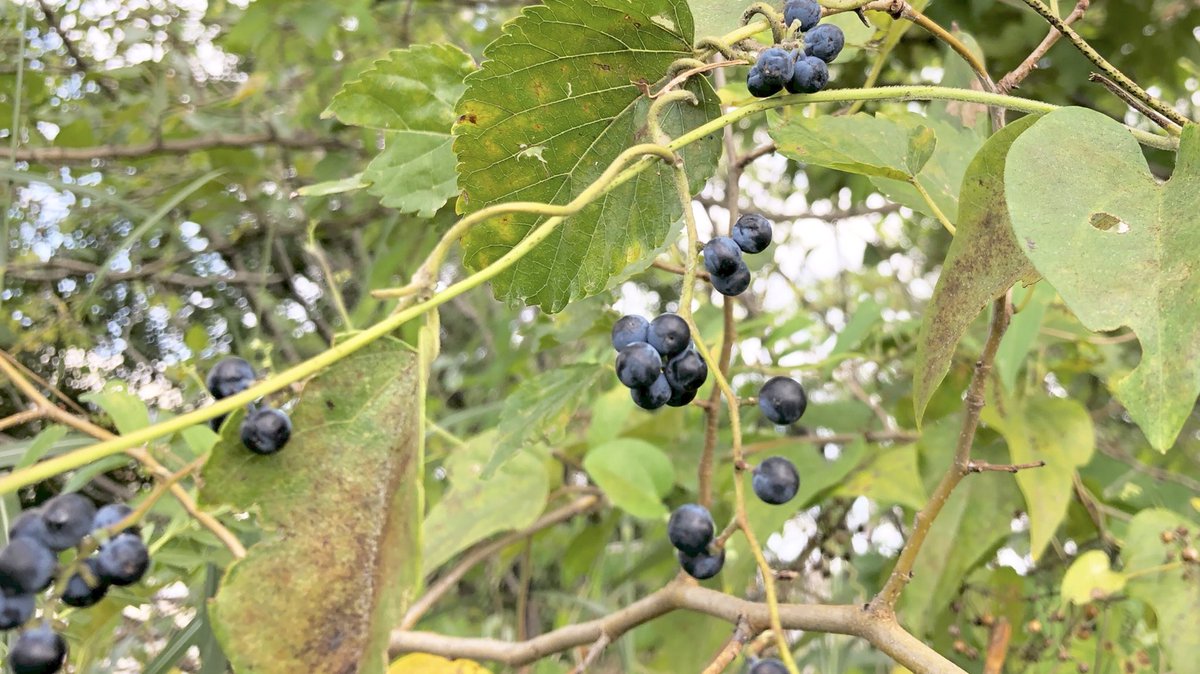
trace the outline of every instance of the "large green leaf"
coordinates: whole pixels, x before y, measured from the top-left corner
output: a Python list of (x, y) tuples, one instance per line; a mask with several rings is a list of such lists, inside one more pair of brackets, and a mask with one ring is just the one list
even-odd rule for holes
[(878, 451), (876, 456), (868, 465), (845, 480), (834, 494), (851, 497), (864, 496), (885, 505), (899, 504), (916, 509), (924, 505), (927, 497), (919, 474), (916, 444), (909, 444)]
[[(546, 4), (526, 8), (485, 51), (481, 69), (467, 78), (468, 87), (459, 104), (454, 148), (459, 158), (460, 212), (469, 213), (495, 203), (515, 201), (567, 203), (593, 182), (621, 152), (635, 143), (650, 142), (645, 119), (650, 105), (640, 86), (660, 80), (674, 60), (692, 55), (693, 19), (684, 0), (548, 0)], [(658, 168), (644, 172), (567, 220), (552, 235), (494, 281), (495, 296), (559, 311), (569, 302), (602, 291), (613, 276), (661, 245), (682, 209), (670, 171)], [(512, 213), (473, 227), (463, 240), (465, 265), (479, 271), (501, 257), (543, 220), (539, 216)], [(686, 87), (699, 97), (699, 106), (673, 102), (665, 111), (663, 131), (674, 137), (719, 115), (718, 99), (705, 78), (694, 78)], [(712, 172), (720, 152), (720, 135), (714, 134), (684, 150), (692, 191), (698, 191)]]
[(1123, 126), (1098, 112), (1070, 107), (1047, 115), (1013, 143), (1005, 173), (1007, 200), (1018, 241), (1038, 271), (1052, 283), (1066, 303), (1089, 329), (1100, 331), (1128, 326), (1136, 333), (1142, 348), (1141, 361), (1131, 373), (1112, 382), (1113, 390), (1155, 448), (1163, 452), (1172, 445), (1200, 394), (1200, 331), (1193, 312), (1200, 303), (1200, 274), (1193, 273), (1200, 261), (1200, 126), (1190, 125), (1184, 129), (1173, 179), (1161, 185), (1150, 171), (1138, 144)]
[(914, 373), (913, 398), (917, 420), (921, 419), (930, 399), (948, 371), (959, 341), (983, 308), (1019, 280), (1031, 281), (1037, 275), (1015, 241), (1004, 199), (1004, 166), (1011, 144), (1037, 120), (1032, 115), (1007, 126), (988, 140), (972, 160), (963, 179), (958, 204), (957, 232), (951, 244), (933, 295), (924, 313), (918, 338), (917, 357)]
[(1193, 542), (1200, 523), (1164, 509), (1152, 509), (1139, 512), (1130, 523), (1122, 554), (1128, 594), (1145, 602), (1155, 611), (1158, 624), (1158, 637), (1175, 672), (1194, 671), (1195, 663), (1200, 661), (1200, 631), (1195, 628), (1197, 614), (1200, 610), (1200, 584), (1196, 577), (1196, 565), (1192, 564), (1191, 569), (1161, 568), (1165, 554), (1169, 549), (1178, 560), (1178, 550), (1165, 546), (1161, 539), (1162, 533), (1182, 526), (1191, 532)]
[(381, 672), (385, 669), (387, 637), (420, 582), (421, 464), (420, 390), (416, 354), (404, 344), (388, 339), (347, 358), (309, 382), (292, 414), (294, 433), (288, 445), (275, 456), (250, 454), (230, 432), (215, 448), (204, 473), (203, 500), (258, 511), (265, 538), (250, 549), (248, 556), (230, 567), (210, 610), (214, 631), (238, 674), (264, 674), (304, 672)]
[(385, 206), (430, 217), (457, 193), (456, 164), (450, 131), (455, 119), (454, 106), (465, 88), (464, 79), (475, 67), (471, 58), (454, 45), (432, 44), (393, 51), (346, 83), (333, 99), (323, 116), (336, 118), (343, 123), (387, 131), (386, 147), (366, 168), (361, 177), (347, 184), (351, 189), (365, 183), (370, 185), (369, 192), (378, 197)]
[(1061, 596), (1066, 600), (1079, 605), (1087, 604), (1093, 601), (1107, 598), (1115, 595), (1124, 589), (1127, 581), (1124, 575), (1111, 569), (1109, 557), (1103, 550), (1089, 550), (1074, 560), (1063, 576), (1061, 587)]
[(667, 514), (662, 499), (670, 490), (674, 483), (674, 471), (669, 458), (662, 450), (647, 442), (631, 438), (620, 438), (590, 449), (583, 462), (584, 468), (614, 505), (639, 518), (652, 519)]
[(1021, 471), (1016, 474), (1016, 480), (1025, 497), (1031, 525), (1031, 555), (1036, 562), (1066, 516), (1073, 495), (1073, 478), (1078, 467), (1087, 464), (1095, 448), (1095, 434), (1091, 418), (1086, 409), (1076, 401), (1039, 394), (1027, 399), (1003, 398), (999, 404), (990, 405), (983, 410), (981, 419), (1004, 435), (1013, 464), (1046, 461), (1045, 467)]

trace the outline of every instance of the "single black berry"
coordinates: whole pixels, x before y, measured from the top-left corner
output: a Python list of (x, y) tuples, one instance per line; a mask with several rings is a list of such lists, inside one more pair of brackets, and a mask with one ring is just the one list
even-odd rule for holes
[(46, 544), (53, 550), (60, 551), (76, 546), (91, 531), (96, 509), (92, 501), (76, 492), (69, 492), (53, 497), (42, 506), (42, 516), (47, 532)]
[(9, 539), (26, 538), (36, 541), (48, 547), (49, 534), (40, 507), (22, 512), (14, 521), (9, 530)]
[(668, 522), (668, 538), (674, 547), (681, 552), (690, 555), (700, 554), (706, 551), (715, 534), (715, 525), (711, 516), (707, 509), (697, 504), (686, 504), (673, 511)]
[(814, 56), (805, 56), (797, 60), (793, 76), (785, 85), (789, 92), (799, 94), (815, 93), (825, 88), (829, 81), (829, 71), (826, 62)]
[(736, 296), (741, 294), (747, 290), (751, 282), (751, 274), (746, 264), (741, 262), (738, 269), (732, 274), (728, 276), (711, 275), (710, 280), (713, 288), (723, 295), (728, 296)]
[(621, 383), (630, 388), (651, 386), (662, 373), (663, 369), (662, 357), (654, 347), (645, 342), (635, 342), (621, 349), (616, 359), (616, 370), (617, 376)]
[(756, 65), (764, 77), (769, 81), (776, 82), (781, 86), (793, 76), (794, 58), (787, 50), (777, 47), (773, 47), (764, 50), (759, 54)]
[(246, 447), (256, 454), (267, 455), (280, 451), (287, 443), (291, 435), (292, 427), (288, 415), (282, 411), (272, 408), (264, 407), (251, 411), (244, 420), (240, 430), (240, 436), (243, 443)]
[(696, 391), (705, 383), (708, 375), (708, 366), (696, 350), (690, 348), (668, 360), (664, 369), (666, 378), (672, 389)]
[(206, 385), (213, 397), (219, 400), (239, 393), (250, 387), (255, 379), (255, 373), (252, 367), (246, 360), (236, 357), (229, 357), (220, 361), (210, 370), (206, 379)]
[(633, 315), (626, 315), (616, 321), (613, 326), (611, 336), (612, 345), (615, 350), (620, 351), (630, 344), (637, 342), (646, 342), (650, 325), (648, 320), (641, 316)]
[(6, 594), (34, 594), (50, 586), (57, 568), (57, 557), (51, 550), (39, 542), (26, 538), (18, 538), (10, 541), (0, 552), (0, 587)]
[(8, 662), (14, 674), (52, 674), (59, 671), (64, 664), (67, 649), (65, 640), (46, 623), (19, 633), (9, 653)]
[(10, 595), (0, 593), (0, 630), (9, 630), (17, 628), (30, 620), (35, 613), (36, 597), (32, 594)]
[(760, 409), (767, 418), (775, 424), (788, 425), (798, 420), (805, 412), (807, 405), (807, 398), (804, 390), (800, 383), (787, 377), (772, 377), (760, 389), (758, 401)]
[[(115, 525), (122, 521), (132, 514), (133, 510), (127, 505), (120, 503), (113, 503), (105, 505), (96, 511), (92, 526), (93, 530), (106, 529)], [(137, 527), (129, 527), (121, 531), (137, 530)]]
[(721, 549), (715, 554), (702, 553), (695, 555), (689, 555), (682, 551), (677, 551), (677, 557), (684, 571), (694, 578), (704, 580), (711, 578), (718, 574), (722, 568), (725, 560), (725, 550)]
[(228, 415), (222, 415), (211, 419), (207, 423), (211, 430), (217, 433), (220, 433), (221, 427), (226, 419), (228, 418)]
[(99, 602), (106, 595), (109, 585), (102, 579), (97, 558), (86, 558), (79, 569), (71, 576), (62, 592), (61, 598), (64, 603), (70, 606), (81, 608), (89, 607)]
[(655, 410), (661, 408), (670, 401), (672, 394), (671, 388), (664, 375), (660, 374), (649, 387), (639, 387), (631, 388), (631, 396), (636, 405), (647, 410)]
[(691, 403), (695, 398), (697, 394), (697, 390), (687, 390), (671, 387), (671, 397), (667, 402), (667, 406), (674, 407), (683, 407)]
[(758, 660), (749, 670), (749, 674), (788, 674), (787, 670), (782, 661), (772, 658)]
[(761, 215), (754, 213), (747, 213), (738, 218), (732, 229), (731, 236), (744, 253), (755, 254), (763, 251), (770, 245), (773, 235), (771, 222)]
[(690, 331), (685, 320), (676, 314), (668, 313), (659, 316), (651, 322), (648, 338), (648, 343), (652, 346), (665, 358), (670, 358), (680, 353), (689, 346), (691, 339)]
[(814, 56), (828, 63), (833, 62), (843, 49), (845, 42), (845, 37), (841, 28), (833, 24), (820, 24), (807, 33), (804, 40), (806, 55)]
[(821, 16), (821, 7), (816, 0), (788, 0), (784, 9), (784, 16), (785, 24), (789, 26), (798, 22), (800, 31), (808, 31), (819, 23)]
[(760, 69), (756, 67), (751, 67), (747, 76), (747, 89), (752, 96), (759, 98), (764, 98), (769, 97), (779, 92), (783, 89), (783, 83), (776, 80), (767, 78)]
[(102, 581), (115, 586), (127, 586), (138, 582), (148, 570), (150, 562), (148, 549), (139, 535), (124, 533), (115, 537), (103, 545), (95, 557), (97, 574)]
[(799, 484), (799, 475), (793, 463), (785, 458), (779, 457), (771, 457), (761, 462), (753, 471), (752, 486), (757, 496), (766, 503), (776, 505), (784, 504), (794, 498), (798, 490)]
[(715, 275), (728, 276), (737, 270), (742, 263), (742, 252), (734, 240), (728, 237), (715, 237), (706, 243), (703, 249), (703, 258), (705, 267), (709, 273)]

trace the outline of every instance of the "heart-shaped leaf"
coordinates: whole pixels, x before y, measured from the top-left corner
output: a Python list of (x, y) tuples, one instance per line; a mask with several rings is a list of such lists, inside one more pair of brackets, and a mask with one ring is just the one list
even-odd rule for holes
[(1111, 569), (1108, 555), (1100, 550), (1090, 550), (1081, 555), (1073, 562), (1064, 575), (1061, 586), (1062, 597), (1078, 605), (1083, 605), (1099, 599), (1103, 599), (1121, 591), (1126, 586), (1126, 579), (1124, 575)]
[(1124, 126), (1101, 113), (1079, 108), (1068, 108), (1049, 113), (1013, 143), (1005, 172), (1007, 202), (1019, 244), (1039, 272), (1056, 288), (1065, 302), (1090, 330), (1105, 331), (1127, 326), (1135, 332), (1142, 346), (1141, 361), (1133, 371), (1110, 385), (1155, 448), (1165, 452), (1173, 443), (1200, 394), (1200, 329), (1193, 314), (1200, 300), (1200, 208), (1200, 126), (1189, 125), (1183, 130), (1174, 176), (1162, 184), (1151, 173), (1139, 146)]
[[(645, 122), (650, 103), (642, 88), (661, 79), (676, 59), (692, 56), (693, 20), (685, 0), (548, 0), (545, 4), (526, 8), (518, 18), (506, 24), (504, 34), (485, 49), (482, 68), (467, 78), (468, 87), (457, 108), (454, 149), (459, 158), (460, 212), (469, 213), (499, 202), (526, 201), (566, 204), (592, 183), (622, 151), (636, 143), (652, 142)], [(551, 236), (492, 282), (498, 298), (524, 301), (555, 313), (572, 301), (603, 291), (611, 278), (661, 245), (682, 210), (670, 170), (647, 170), (564, 222)], [(509, 214), (474, 226), (463, 240), (465, 264), (476, 272), (500, 258), (544, 219), (530, 214)], [(664, 112), (663, 132), (674, 137), (719, 115), (718, 98), (705, 78), (692, 78), (686, 88), (699, 98), (698, 107), (685, 102), (670, 103)], [(720, 154), (720, 135), (715, 133), (683, 150), (692, 191), (699, 191)]]

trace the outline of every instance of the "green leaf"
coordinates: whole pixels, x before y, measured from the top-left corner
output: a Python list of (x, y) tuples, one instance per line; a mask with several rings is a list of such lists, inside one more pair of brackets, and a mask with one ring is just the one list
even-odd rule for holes
[[(634, 144), (648, 142), (646, 120), (649, 104), (639, 85), (660, 80), (674, 60), (692, 55), (693, 21), (685, 0), (549, 0), (546, 4), (525, 8), (519, 17), (505, 25), (504, 34), (485, 49), (482, 68), (467, 78), (468, 87), (458, 106), (454, 148), (458, 156), (461, 194), (458, 210), (466, 214), (500, 202), (525, 201), (565, 204), (592, 183), (622, 151)], [(612, 277), (660, 246), (683, 211), (670, 170), (646, 170), (568, 220), (536, 248), (492, 282), (497, 298), (522, 301), (556, 313), (570, 302), (603, 291)], [(509, 214), (474, 226), (463, 239), (464, 261), (475, 272), (498, 260), (544, 219), (533, 214)], [(664, 110), (663, 132), (674, 137), (720, 115), (717, 96), (705, 77), (691, 79), (686, 88), (699, 98), (699, 106), (675, 101)], [(692, 192), (698, 192), (715, 167), (721, 151), (719, 134), (713, 134), (683, 150)]]
[(1190, 125), (1183, 130), (1174, 176), (1161, 185), (1152, 174), (1137, 143), (1123, 126), (1099, 112), (1070, 107), (1046, 115), (1014, 143), (1005, 173), (1007, 200), (1017, 238), (1033, 265), (1057, 290), (1065, 302), (1090, 330), (1105, 331), (1128, 325), (1137, 335), (1142, 347), (1141, 361), (1131, 373), (1112, 382), (1112, 389), (1155, 448), (1163, 452), (1170, 447), (1193, 409), (1200, 387), (1200, 330), (1189, 308), (1200, 304), (1200, 275), (1191, 272), (1200, 260), (1200, 126)]
[[(214, 632), (238, 674), (264, 674), (304, 672), (382, 672), (386, 664), (387, 638), (420, 581), (419, 541), (421, 516), (421, 421), (416, 354), (398, 341), (386, 339), (344, 359), (309, 382), (292, 414), (295, 431), (286, 449), (273, 456), (259, 456), (246, 451), (237, 438), (225, 437), (218, 443), (204, 472), (202, 498), (209, 503), (226, 503), (240, 510), (255, 508), (266, 533), (246, 558), (230, 566), (209, 611)], [(279, 586), (280, 578), (287, 579), (287, 592), (268, 591)]]
[(1027, 399), (1002, 397), (1000, 403), (990, 405), (982, 411), (981, 419), (1004, 435), (1012, 463), (1046, 462), (1045, 467), (1020, 471), (1015, 476), (1027, 504), (1031, 525), (1031, 556), (1036, 562), (1066, 517), (1073, 495), (1073, 479), (1077, 468), (1090, 462), (1095, 446), (1095, 433), (1090, 415), (1077, 401), (1039, 394)]
[(746, 7), (740, 4), (726, 0), (689, 0), (688, 4), (695, 21), (695, 34), (696, 38), (713, 37), (720, 37), (740, 27), (743, 13)]
[(1082, 554), (1073, 562), (1064, 575), (1061, 584), (1061, 593), (1063, 598), (1078, 605), (1082, 605), (1114, 595), (1124, 589), (1126, 582), (1125, 576), (1121, 573), (1111, 570), (1109, 559), (1106, 553), (1100, 550), (1091, 550)]
[[(475, 68), (471, 58), (454, 45), (433, 44), (392, 51), (342, 87), (322, 116), (335, 117), (343, 123), (388, 131), (385, 149), (366, 167), (359, 182), (369, 185), (369, 193), (379, 198), (384, 206), (430, 218), (458, 192), (456, 166), (450, 131), (455, 119), (454, 105), (466, 87), (463, 81)], [(354, 178), (347, 178), (344, 183), (326, 188), (353, 187)]]
[(916, 509), (924, 505), (927, 497), (920, 478), (915, 443), (877, 451), (875, 458), (864, 468), (848, 478), (834, 493), (845, 496), (866, 496), (882, 504), (897, 504)]
[(300, 196), (309, 197), (322, 197), (354, 191), (368, 186), (370, 182), (365, 181), (361, 173), (341, 179), (322, 182), (301, 187), (297, 192)]
[(1130, 523), (1122, 553), (1125, 563), (1124, 570), (1128, 581), (1127, 590), (1130, 595), (1147, 603), (1155, 612), (1158, 624), (1158, 637), (1175, 672), (1191, 671), (1200, 657), (1200, 630), (1194, 629), (1197, 612), (1200, 608), (1200, 584), (1196, 581), (1194, 564), (1187, 578), (1179, 568), (1160, 569), (1166, 549), (1160, 538), (1163, 531), (1184, 527), (1193, 532), (1197, 531), (1200, 522), (1163, 509), (1149, 509), (1138, 513)]
[(497, 467), (532, 440), (536, 440), (556, 426), (560, 429), (566, 426), (563, 419), (583, 404), (585, 395), (592, 393), (602, 377), (611, 371), (604, 366), (584, 363), (560, 367), (543, 373), (522, 383), (505, 401), (499, 424), (494, 453), (483, 473), (484, 477), (489, 477)]
[(150, 424), (149, 412), (144, 402), (137, 396), (127, 391), (123, 383), (107, 385), (103, 391), (81, 395), (80, 400), (97, 406), (107, 413), (120, 433), (126, 434), (145, 427)]
[(830, 356), (849, 352), (857, 349), (871, 332), (875, 330), (881, 321), (883, 308), (876, 300), (868, 297), (857, 306), (845, 327), (838, 335)]
[(620, 438), (591, 449), (585, 457), (583, 463), (584, 468), (613, 504), (634, 516), (644, 519), (654, 519), (665, 515), (667, 511), (661, 500), (670, 490), (674, 483), (674, 471), (670, 459), (658, 448), (644, 441), (630, 438)]
[(933, 295), (923, 317), (918, 342), (913, 391), (914, 407), (918, 421), (922, 418), (929, 401), (949, 370), (958, 343), (983, 308), (1019, 280), (1032, 281), (1037, 276), (1017, 245), (1005, 205), (1003, 176), (1006, 158), (1013, 142), (1037, 120), (1030, 116), (1009, 125), (990, 138), (972, 160), (962, 181), (957, 222), (957, 232), (951, 244)]
[[(28, 448), (13, 467), (14, 471), (33, 465), (42, 459), (51, 449), (57, 443), (65, 437), (68, 431), (67, 427), (59, 425), (52, 425), (47, 427), (35, 436)], [(81, 395), (81, 399), (87, 397)]]
[(1042, 282), (1025, 289), (1024, 295), (1014, 293), (1014, 305), (1020, 307), (1019, 311), (1013, 315), (1010, 325), (1003, 337), (995, 358), (995, 369), (1006, 390), (1016, 394), (1016, 380), (1020, 369), (1037, 340), (1047, 308), (1058, 295), (1048, 282)]
[(423, 525), (423, 565), (427, 572), (431, 572), (460, 552), (495, 533), (523, 528), (529, 525), (542, 513), (549, 488), (549, 479), (540, 459), (532, 453), (518, 453), (510, 457), (486, 480), (481, 477), (484, 468), (491, 457), (494, 434), (488, 433), (472, 439), (466, 446), (456, 450), (447, 461), (445, 467), (451, 487), (429, 511)]

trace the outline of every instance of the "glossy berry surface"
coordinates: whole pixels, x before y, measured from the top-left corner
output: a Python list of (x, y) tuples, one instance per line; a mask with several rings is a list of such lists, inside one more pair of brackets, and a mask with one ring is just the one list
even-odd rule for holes
[(286, 444), (290, 438), (292, 429), (290, 420), (286, 413), (276, 409), (264, 407), (255, 410), (248, 414), (240, 429), (240, 436), (243, 443), (246, 447), (256, 454), (267, 455), (280, 451)]
[(149, 553), (145, 544), (139, 536), (125, 532), (115, 537), (101, 547), (95, 558), (97, 575), (106, 583), (117, 586), (127, 586), (136, 583), (144, 576), (150, 565)]
[(57, 552), (76, 546), (91, 530), (96, 509), (92, 501), (75, 492), (59, 494), (42, 505), (42, 518), (47, 529), (46, 545)]
[(36, 598), (33, 594), (19, 595), (0, 594), (0, 630), (9, 630), (17, 628), (30, 620), (34, 616), (36, 602)]
[(747, 89), (752, 96), (759, 98), (764, 98), (769, 97), (781, 91), (784, 83), (778, 80), (767, 78), (758, 67), (752, 67), (747, 76)]
[(706, 243), (703, 249), (703, 259), (706, 270), (711, 274), (715, 275), (728, 276), (737, 270), (742, 264), (742, 252), (734, 240), (728, 237), (715, 237)]
[(15, 519), (9, 530), (9, 539), (28, 538), (49, 547), (47, 540), (49, 536), (41, 509), (37, 508), (24, 511)]
[(805, 54), (816, 57), (828, 63), (833, 62), (844, 48), (845, 40), (844, 34), (841, 28), (833, 24), (821, 24), (814, 28), (805, 35)]
[(653, 384), (662, 373), (663, 368), (662, 357), (656, 349), (646, 342), (635, 342), (623, 348), (618, 354), (616, 361), (616, 370), (617, 376), (621, 383), (630, 388), (641, 387), (647, 387)]
[(821, 16), (821, 8), (816, 0), (788, 0), (784, 8), (784, 22), (789, 26), (798, 21), (800, 31), (808, 31), (819, 23)]
[(220, 361), (210, 370), (206, 379), (206, 386), (213, 397), (219, 400), (239, 393), (250, 387), (255, 379), (255, 373), (252, 367), (246, 360), (236, 357), (229, 357)]
[(708, 367), (698, 352), (693, 349), (688, 349), (667, 361), (665, 369), (665, 376), (672, 389), (686, 391), (696, 391), (704, 384), (708, 376)]
[(793, 463), (785, 458), (779, 457), (771, 457), (761, 462), (753, 471), (752, 485), (755, 493), (762, 501), (769, 504), (778, 505), (786, 503), (795, 497), (799, 487), (799, 475)]
[(725, 560), (725, 552), (723, 548), (715, 554), (702, 553), (697, 555), (689, 555), (682, 551), (677, 551), (677, 557), (684, 571), (694, 578), (704, 580), (714, 577), (721, 571)]
[(749, 269), (743, 261), (736, 272), (728, 276), (722, 276), (712, 275), (710, 279), (713, 288), (723, 295), (728, 296), (736, 296), (741, 294), (749, 288), (752, 278)]
[(133, 510), (127, 505), (120, 503), (113, 503), (102, 506), (93, 517), (92, 530), (106, 529), (117, 524), (132, 514)]
[(676, 314), (668, 313), (656, 317), (651, 323), (647, 342), (652, 346), (665, 358), (670, 358), (684, 351), (689, 345), (691, 341), (690, 331), (685, 320)]
[(614, 323), (611, 334), (612, 345), (615, 350), (620, 351), (630, 344), (647, 341), (650, 324), (648, 320), (641, 316), (635, 315), (625, 315)]
[(84, 559), (83, 566), (87, 567), (87, 578), (81, 571), (77, 571), (71, 576), (62, 592), (61, 598), (64, 603), (72, 607), (83, 608), (91, 606), (99, 602), (106, 594), (109, 586), (100, 578), (99, 561), (95, 558)]
[(764, 384), (759, 393), (758, 404), (760, 409), (769, 420), (778, 425), (789, 425), (798, 420), (805, 412), (807, 405), (806, 393), (800, 383), (787, 377), (773, 377)]
[(675, 548), (681, 552), (690, 555), (695, 555), (705, 552), (712, 541), (715, 534), (715, 525), (709, 511), (701, 505), (695, 504), (686, 504), (673, 511), (668, 521), (668, 539)]
[(631, 396), (635, 404), (646, 410), (655, 410), (664, 406), (671, 400), (672, 390), (664, 375), (659, 374), (656, 380), (649, 387), (639, 387), (631, 388)]
[(777, 82), (780, 86), (793, 76), (794, 59), (788, 51), (778, 47), (773, 47), (764, 50), (759, 54), (756, 66), (767, 81)]
[(797, 61), (793, 76), (786, 85), (787, 90), (792, 93), (802, 94), (815, 93), (824, 89), (829, 81), (829, 71), (826, 62), (814, 56), (805, 56)]
[(738, 218), (732, 229), (731, 236), (743, 252), (751, 254), (760, 253), (769, 246), (773, 238), (772, 223), (761, 215), (753, 213), (747, 213)]
[(672, 386), (671, 391), (672, 393), (670, 398), (667, 402), (667, 406), (674, 407), (684, 407), (693, 401), (697, 394), (697, 390), (690, 390), (678, 389)]
[(21, 632), (9, 652), (8, 663), (14, 674), (52, 674), (60, 670), (66, 658), (66, 642), (60, 635), (53, 631), (49, 625), (45, 624)]
[(0, 587), (6, 594), (32, 594), (47, 588), (53, 580), (57, 567), (57, 557), (51, 550), (38, 542), (27, 538), (20, 538), (10, 541), (0, 552)]
[(772, 658), (758, 660), (749, 670), (749, 674), (787, 674), (787, 670), (784, 664), (780, 660)]

